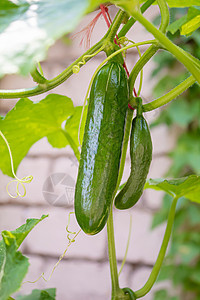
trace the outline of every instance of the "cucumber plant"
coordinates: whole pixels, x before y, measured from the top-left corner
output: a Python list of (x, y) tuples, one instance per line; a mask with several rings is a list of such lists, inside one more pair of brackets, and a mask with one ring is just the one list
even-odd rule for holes
[[(106, 224), (107, 228), (108, 246), (112, 291), (111, 300), (143, 298), (150, 291), (156, 280), (162, 264), (171, 235), (178, 200), (184, 197), (194, 202), (200, 203), (200, 176), (196, 175), (181, 178), (167, 179), (152, 179), (146, 180), (152, 157), (152, 145), (150, 133), (143, 114), (163, 106), (173, 100), (196, 82), (200, 85), (200, 60), (187, 50), (180, 47), (166, 36), (169, 29), (176, 28), (184, 35), (189, 35), (198, 28), (200, 11), (198, 6), (199, 0), (179, 2), (181, 1), (157, 0), (160, 13), (160, 27), (158, 28), (144, 17), (143, 13), (153, 4), (154, 0), (141, 1), (137, 0), (113, 0), (108, 3), (92, 0), (79, 1), (53, 0), (48, 3), (44, 0), (30, 1), (16, 1), (4, 0), (0, 5), (0, 44), (5, 46), (0, 48), (1, 76), (11, 73), (31, 74), (36, 86), (26, 89), (0, 90), (0, 99), (19, 99), (15, 108), (4, 117), (0, 117), (0, 168), (2, 172), (15, 178), (13, 181), (17, 184), (16, 195), (8, 194), (12, 197), (22, 197), (26, 194), (25, 184), (32, 181), (31, 175), (20, 179), (16, 175), (17, 167), (32, 145), (46, 135), (49, 143), (58, 148), (70, 145), (79, 163), (79, 171), (76, 185), (75, 202), (75, 215), (82, 230), (88, 234), (97, 234)], [(139, 201), (144, 188), (167, 191), (173, 198), (169, 212), (164, 237), (156, 262), (148, 279), (142, 288), (133, 291), (130, 287), (120, 288), (115, 248), (113, 217), (113, 205), (120, 209), (128, 209)], [(55, 40), (72, 31), (80, 19), (87, 13), (100, 8), (109, 28), (105, 35), (60, 74), (51, 80), (45, 78), (39, 62), (45, 57), (46, 50)], [(149, 103), (143, 104), (139, 95), (142, 88), (142, 75), (137, 93), (135, 87), (136, 80), (146, 64), (159, 50), (171, 55), (182, 64), (190, 75), (170, 91)], [(0, 300), (12, 299), (12, 294), (19, 288), (28, 269), (28, 261), (17, 249), (33, 227), (45, 217), (43, 216), (40, 220), (32, 219), (13, 232), (3, 231), (0, 246)], [(107, 57), (98, 67), (91, 80), (80, 117), (80, 125), (73, 124), (77, 111), (68, 97), (61, 95), (51, 94), (35, 104), (27, 98), (50, 91), (65, 81), (74, 74), (78, 74), (80, 69), (92, 58), (104, 50)], [(134, 43), (125, 36), (138, 21), (155, 39)], [(129, 138), (130, 138), (131, 173), (127, 182), (118, 194), (123, 173)], [(169, 25), (170, 18), (168, 5), (176, 7), (190, 7), (182, 19)], [(129, 73), (125, 60), (129, 49), (137, 47), (140, 57)], [(31, 297), (55, 299), (55, 290), (34, 291), (27, 299)], [(119, 9), (112, 23), (109, 17), (109, 4), (116, 5)], [(73, 242), (78, 233), (70, 232), (67, 227), (69, 246)], [(142, 44), (150, 46), (141, 56), (139, 48)], [(86, 122), (84, 127), (84, 108), (88, 99), (88, 105)], [(37, 18), (38, 22), (33, 22), (33, 10)], [(38, 115), (43, 117), (43, 124), (39, 122)], [(138, 113), (133, 120), (134, 109)], [(70, 129), (75, 126), (75, 135)], [(20, 193), (20, 185), (24, 192)], [(81, 154), (79, 147), (82, 143)], [(64, 128), (61, 126), (66, 120)], [(30, 27), (33, 23), (38, 25)], [(27, 37), (27, 25), (29, 29)], [(15, 33), (16, 39), (12, 39)], [(74, 237), (70, 238), (71, 233)]]

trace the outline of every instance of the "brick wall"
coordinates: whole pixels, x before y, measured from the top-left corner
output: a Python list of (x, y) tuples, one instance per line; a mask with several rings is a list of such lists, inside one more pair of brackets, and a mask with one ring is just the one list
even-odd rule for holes
[[(46, 201), (43, 193), (45, 180), (52, 174), (63, 173), (70, 177), (72, 190), (71, 198), (73, 195), (78, 165), (69, 146), (59, 150), (51, 147), (45, 138), (33, 145), (26, 158), (21, 162), (17, 175), (22, 177), (32, 173), (34, 179), (31, 184), (27, 185), (27, 196), (22, 199), (10, 199), (6, 193), (6, 186), (10, 178), (0, 173), (1, 190), (0, 195), (0, 230), (12, 230), (24, 223), (27, 218), (39, 217), (43, 214), (49, 213), (49, 218), (40, 223), (30, 234), (25, 241), (21, 249), (30, 259), (30, 265), (29, 272), (25, 280), (35, 281), (43, 271), (48, 279), (52, 269), (65, 249), (68, 242), (66, 229), (68, 213), (73, 210), (72, 202), (67, 206), (56, 206)], [(28, 283), (24, 284), (21, 291), (27, 293), (36, 288), (57, 287), (57, 300), (85, 300), (109, 299), (110, 291), (110, 277), (107, 251), (106, 228), (101, 233), (90, 238), (81, 232), (74, 243), (69, 248), (64, 258), (56, 269), (50, 281), (46, 283), (42, 278), (36, 283), (32, 284)], [(127, 241), (130, 216), (132, 216), (132, 232), (126, 264), (120, 278), (121, 287), (129, 286), (133, 289), (139, 289), (146, 282), (158, 253), (164, 231), (165, 226), (161, 226), (153, 231), (150, 230), (153, 213), (159, 208), (162, 197), (162, 193), (146, 190), (138, 204), (128, 211), (120, 211), (114, 210), (114, 217), (117, 253), (119, 267), (124, 255)], [(62, 41), (58, 41), (49, 51), (47, 60), (41, 64), (47, 78), (52, 78), (62, 71), (83, 52), (84, 48), (79, 46), (80, 36), (73, 40), (72, 45), (65, 45)], [(84, 66), (78, 74), (73, 76), (59, 87), (55, 88), (52, 92), (66, 95), (72, 99), (76, 105), (82, 105), (91, 76), (105, 55), (100, 54)], [(169, 133), (165, 126), (151, 130), (154, 148), (152, 164), (150, 170), (149, 177), (162, 177), (167, 170), (170, 163), (169, 159), (165, 157), (165, 153), (173, 147), (174, 141), (174, 133)], [(23, 78), (12, 75), (1, 80), (0, 88), (12, 88), (29, 87), (35, 85), (30, 78)], [(152, 60), (144, 69), (144, 79), (142, 93), (144, 101), (151, 100), (151, 92), (154, 81), (150, 80), (150, 75), (153, 65)], [(134, 41), (141, 41), (152, 37), (141, 26), (136, 25), (127, 36)], [(92, 43), (96, 42), (105, 32), (106, 26), (102, 18), (96, 26), (93, 34)], [(6, 114), (15, 104), (16, 100), (0, 100), (0, 114)], [(129, 68), (133, 67), (138, 55), (136, 50), (130, 50), (127, 61)], [(130, 159), (127, 157), (123, 181), (128, 177), (130, 168)], [(78, 28), (77, 32), (91, 20), (94, 13), (85, 18)], [(152, 7), (147, 14), (151, 20), (157, 14), (157, 9)], [(69, 226), (73, 230), (79, 230), (73, 215)], [(156, 111), (146, 114), (146, 118), (150, 121), (160, 112)], [(43, 99), (46, 95), (42, 95), (31, 98), (35, 101)], [(152, 293), (142, 299), (148, 300), (152, 299)], [(112, 18), (116, 12), (115, 8), (110, 9)], [(146, 46), (140, 49), (144, 52)]]

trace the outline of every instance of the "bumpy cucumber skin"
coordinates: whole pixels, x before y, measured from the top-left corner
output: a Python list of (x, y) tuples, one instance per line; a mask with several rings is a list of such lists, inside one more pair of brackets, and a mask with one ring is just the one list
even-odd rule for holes
[(80, 226), (85, 233), (92, 235), (96, 234), (102, 230), (106, 223), (113, 200), (113, 195), (117, 182), (124, 132), (125, 119), (128, 105), (128, 79), (122, 65), (116, 62), (112, 62), (103, 66), (99, 71), (95, 77), (92, 85), (89, 100), (88, 112), (86, 122), (84, 134), (80, 161), (75, 193), (75, 215)]
[(130, 146), (131, 168), (131, 172), (126, 184), (115, 198), (115, 204), (116, 208), (121, 209), (121, 210), (130, 208), (137, 203), (142, 194), (144, 186), (149, 169), (152, 158), (152, 143), (150, 134), (147, 122), (142, 115), (141, 116), (137, 116), (133, 119), (130, 140)]

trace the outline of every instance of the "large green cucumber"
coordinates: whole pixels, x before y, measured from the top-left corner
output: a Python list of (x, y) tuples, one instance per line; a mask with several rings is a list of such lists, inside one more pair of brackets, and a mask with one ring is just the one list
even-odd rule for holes
[(148, 175), (150, 165), (152, 158), (152, 143), (150, 134), (147, 122), (142, 115), (141, 106), (137, 112), (137, 116), (133, 119), (132, 124), (130, 140), (130, 146), (131, 168), (131, 172), (129, 177), (125, 185), (115, 198), (115, 204), (116, 208), (121, 209), (126, 209), (130, 208), (137, 203), (142, 194), (147, 175)]
[(78, 223), (85, 233), (93, 235), (101, 231), (106, 224), (113, 199), (113, 193), (116, 187), (119, 169), (124, 131), (124, 127), (128, 103), (128, 80), (125, 71), (120, 63), (116, 62), (109, 62), (100, 69), (93, 80), (89, 100), (88, 111), (84, 134), (80, 161), (75, 193), (75, 213)]

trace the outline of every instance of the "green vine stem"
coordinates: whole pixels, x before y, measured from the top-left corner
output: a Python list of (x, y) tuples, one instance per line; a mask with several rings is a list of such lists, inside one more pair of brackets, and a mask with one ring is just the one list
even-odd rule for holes
[(152, 45), (145, 51), (145, 52), (137, 62), (131, 72), (129, 78), (129, 91), (131, 95), (135, 84), (136, 79), (138, 75), (145, 65), (157, 51), (159, 48), (158, 44), (156, 43)]
[[(111, 207), (111, 212), (110, 212), (107, 224), (108, 249), (111, 274), (112, 290), (112, 300), (122, 299), (126, 299), (126, 296), (125, 296), (123, 291), (119, 288), (119, 283), (118, 276), (117, 263), (115, 247), (114, 231), (113, 220), (113, 212)], [(133, 110), (128, 109), (126, 120), (125, 129), (124, 139), (123, 142), (121, 159), (119, 172), (117, 184), (114, 194), (113, 198), (114, 198), (118, 190), (121, 180), (124, 168), (125, 162), (128, 143), (130, 133), (133, 114)], [(120, 298), (117, 298), (119, 294)]]
[(165, 105), (174, 99), (186, 90), (196, 82), (195, 78), (192, 75), (185, 80), (169, 92), (163, 96), (149, 103), (143, 105), (143, 111), (146, 112), (151, 111), (164, 105)]
[[(126, 35), (128, 31), (129, 31), (136, 21), (134, 18), (130, 18), (128, 21), (123, 27), (118, 34), (118, 36), (119, 38)], [(155, 0), (149, 0), (145, 2), (141, 7), (141, 12), (143, 13), (153, 4)]]
[(47, 79), (41, 74), (39, 72), (35, 66), (34, 68), (30, 73), (33, 79), (36, 83), (43, 84), (47, 82)]
[(107, 34), (107, 38), (105, 38), (109, 41), (113, 42), (113, 41), (118, 30), (126, 13), (124, 11), (120, 10), (119, 10), (112, 23), (112, 26), (109, 33)]
[(38, 64), (39, 72), (40, 72), (43, 77), (44, 75), (40, 62), (38, 62)]
[[(169, 23), (169, 13), (168, 8), (166, 4), (166, 3), (163, 5), (159, 6), (161, 15), (161, 22), (159, 30), (163, 32), (164, 34), (166, 31), (167, 27)], [(126, 35), (128, 31), (129, 31), (136, 21), (137, 20), (132, 17), (128, 21), (123, 27), (119, 33), (118, 36), (119, 38)], [(156, 1), (154, 0), (147, 0), (141, 7), (141, 13), (143, 13)]]
[(107, 229), (108, 245), (108, 249), (110, 268), (111, 277), (112, 289), (112, 300), (122, 299), (117, 297), (121, 294), (122, 296), (123, 294), (119, 286), (118, 274), (117, 265), (116, 253), (115, 246), (114, 232), (113, 219), (113, 214), (112, 207), (107, 222)]
[[(177, 58), (191, 73), (200, 84), (200, 62), (197, 61), (194, 57), (183, 50), (181, 49), (170, 41), (165, 35), (146, 19), (143, 15), (136, 11), (132, 10), (128, 12), (146, 28), (149, 32), (153, 34), (156, 39), (158, 40), (161, 45), (161, 46), (165, 48)], [(158, 3), (162, 3), (163, 0), (158, 0)]]
[(39, 83), (37, 86), (30, 88), (24, 89), (4, 90), (0, 90), (0, 99), (14, 99), (18, 98), (29, 97), (37, 95), (42, 94), (56, 87), (61, 84), (69, 78), (73, 73), (73, 68), (78, 65), (83, 66), (83, 64), (79, 64), (84, 60), (85, 63), (91, 59), (93, 54), (99, 50), (102, 46), (106, 46), (116, 34), (125, 13), (123, 11), (119, 11), (112, 23), (110, 27), (104, 37), (97, 43), (87, 51), (75, 61), (66, 69), (56, 77), (50, 80), (44, 80), (43, 82), (43, 77), (36, 69), (31, 72), (33, 79)]
[[(38, 95), (48, 91), (54, 88), (62, 83), (68, 79), (73, 73), (73, 67), (75, 66), (83, 60), (86, 55), (91, 55), (98, 51), (102, 46), (103, 44), (104, 38), (96, 44), (87, 51), (75, 61), (70, 66), (57, 76), (51, 80), (47, 80), (44, 84), (40, 84), (32, 88), (23, 89), (7, 90), (0, 90), (0, 99), (11, 99), (27, 97)], [(90, 60), (92, 58), (88, 56), (85, 60), (86, 62)]]
[(169, 19), (170, 19), (168, 7), (165, 0), (158, 0), (157, 2), (160, 10), (161, 16), (161, 23), (159, 29), (161, 32), (165, 33), (168, 25), (169, 23)]
[(167, 224), (163, 240), (158, 256), (151, 273), (146, 283), (142, 288), (135, 292), (134, 293), (136, 297), (136, 298), (140, 298), (144, 296), (150, 291), (156, 280), (163, 262), (166, 252), (167, 248), (170, 238), (173, 226), (175, 216), (176, 206), (178, 199), (177, 197), (174, 197), (169, 213), (168, 217)]
[(135, 294), (130, 288), (127, 287), (122, 289), (124, 292), (124, 293), (129, 295), (129, 300), (136, 300), (136, 298)]
[[(152, 57), (157, 51), (160, 48), (158, 44), (156, 45), (157, 44), (150, 46), (150, 48), (146, 50), (146, 51), (143, 55), (137, 62), (133, 69), (132, 69), (131, 73), (129, 77), (130, 92), (130, 94), (133, 89), (135, 84), (136, 79), (138, 75), (144, 66)], [(161, 22), (159, 30), (164, 33), (166, 32), (166, 29), (169, 23), (169, 13), (168, 8), (164, 0), (164, 3), (160, 4), (159, 5), (160, 10), (161, 14)]]

